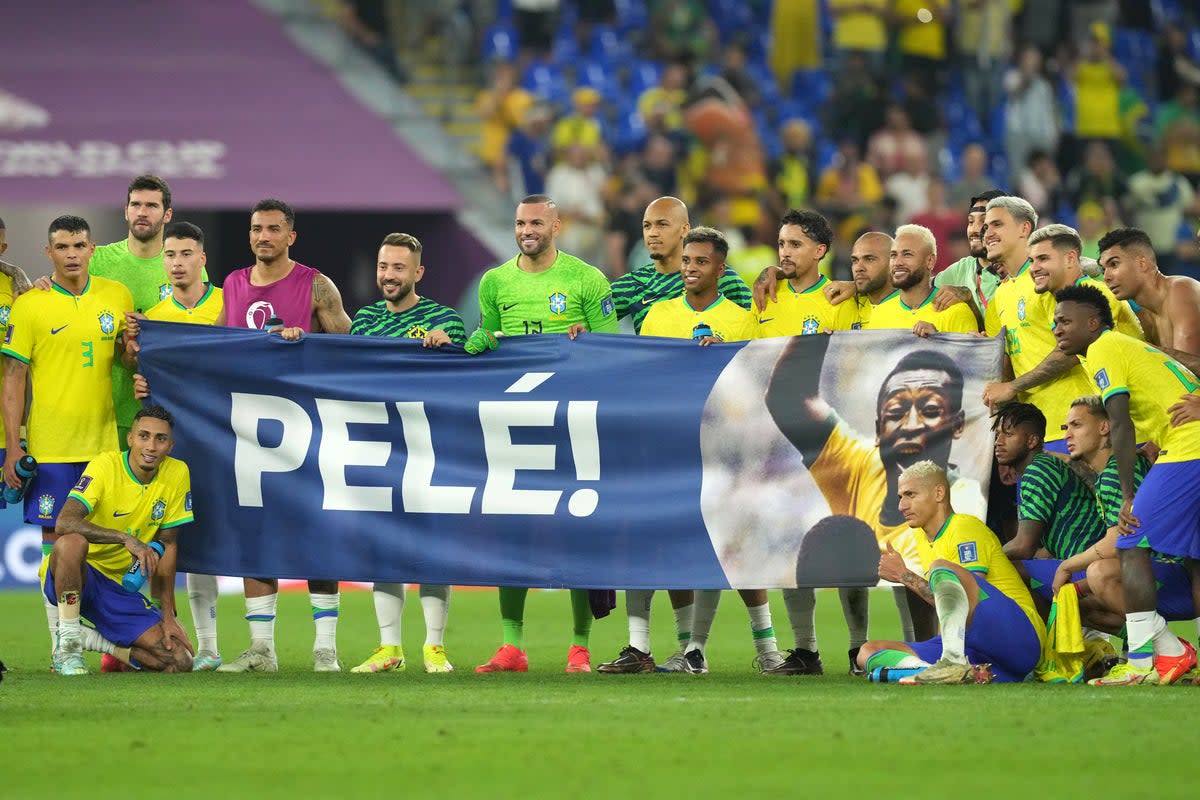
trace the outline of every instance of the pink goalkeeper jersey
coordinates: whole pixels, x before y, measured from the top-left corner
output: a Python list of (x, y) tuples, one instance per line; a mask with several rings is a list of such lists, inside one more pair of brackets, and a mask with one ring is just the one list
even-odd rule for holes
[(286, 327), (299, 327), (306, 332), (311, 332), (313, 280), (320, 271), (295, 262), (292, 270), (286, 277), (265, 286), (255, 286), (250, 281), (252, 266), (240, 269), (230, 274), (223, 285), (225, 314), (227, 326), (262, 329), (268, 320), (274, 317), (280, 318)]

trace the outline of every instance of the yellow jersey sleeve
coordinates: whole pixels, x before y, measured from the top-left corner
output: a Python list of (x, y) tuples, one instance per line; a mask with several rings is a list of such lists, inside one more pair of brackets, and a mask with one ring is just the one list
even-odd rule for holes
[(32, 359), (34, 344), (34, 332), (40, 313), (37, 294), (31, 291), (23, 295), (15, 301), (11, 310), (5, 336), (5, 342), (0, 352), (28, 364)]
[(114, 461), (111, 453), (105, 453), (89, 462), (77, 484), (71, 490), (68, 496), (84, 505), (90, 515), (99, 504), (107, 486), (111, 486), (112, 482)]
[(974, 333), (978, 331), (978, 322), (968, 303), (957, 303), (942, 311), (932, 311), (933, 318), (929, 320), (940, 333)]
[(984, 329), (989, 337), (995, 337), (1000, 331), (1003, 326), (999, 314), (999, 300), (1004, 286), (1000, 285), (997, 289), (992, 301), (988, 303), (984, 313)]
[(846, 423), (839, 419), (819, 455), (808, 468), (814, 481), (825, 497), (832, 514), (854, 514), (851, 504), (852, 498), (852, 486), (859, 484), (872, 465), (874, 451), (863, 442), (854, 437)]

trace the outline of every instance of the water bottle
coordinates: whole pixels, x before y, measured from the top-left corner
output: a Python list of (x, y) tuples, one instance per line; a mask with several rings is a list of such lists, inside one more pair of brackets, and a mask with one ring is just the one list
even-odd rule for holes
[(37, 461), (31, 456), (27, 454), (18, 460), (15, 466), (15, 472), (21, 483), (20, 487), (15, 489), (5, 483), (0, 494), (5, 502), (11, 505), (15, 505), (23, 500), (33, 479), (37, 472)]
[(269, 333), (274, 329), (284, 327), (284, 323), (282, 319), (276, 316), (272, 316), (264, 325), (263, 330)]
[[(141, 573), (141, 559), (135, 558), (131, 566), (127, 571), (122, 578), (122, 585), (128, 592), (135, 593), (139, 591), (145, 582), (146, 576)], [(159, 541), (151, 541), (148, 546), (153, 549), (161, 557), (164, 552), (164, 547)]]
[(883, 683), (894, 683), (923, 671), (926, 667), (910, 668), (886, 667), (879, 667), (871, 671), (869, 678), (870, 682)]
[(714, 334), (711, 328), (707, 323), (701, 322), (695, 326), (692, 333), (692, 337), (695, 342), (705, 337), (712, 337)]

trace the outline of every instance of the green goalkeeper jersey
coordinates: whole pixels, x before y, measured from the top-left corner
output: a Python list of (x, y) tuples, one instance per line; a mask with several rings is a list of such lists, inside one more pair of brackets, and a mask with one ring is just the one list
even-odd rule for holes
[(560, 250), (556, 259), (549, 269), (542, 272), (526, 272), (517, 265), (518, 257), (486, 272), (480, 281), (479, 296), (483, 329), (490, 332), (499, 331), (506, 335), (565, 333), (573, 325), (581, 323), (591, 332), (616, 332), (619, 328), (609, 281), (600, 270)]

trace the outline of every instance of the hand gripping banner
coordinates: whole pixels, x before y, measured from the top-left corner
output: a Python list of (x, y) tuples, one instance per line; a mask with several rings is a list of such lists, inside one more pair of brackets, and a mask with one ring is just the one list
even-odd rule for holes
[(905, 331), (855, 331), (700, 348), (690, 341), (613, 335), (515, 337), (483, 356), (425, 349), (417, 341), (314, 334), (294, 343), (256, 331), (144, 322), (140, 362), (153, 397), (177, 416), (175, 452), (191, 467), (195, 519), (179, 536), (181, 571), (245, 576), (588, 588), (734, 588), (873, 585), (881, 543), (891, 541), (912, 560), (911, 535), (896, 507), (895, 480), (903, 467), (927, 457), (949, 467), (956, 511), (984, 515), (992, 443), (985, 409), (978, 401), (984, 382), (999, 377), (1000, 341), (954, 335), (919, 338)]

